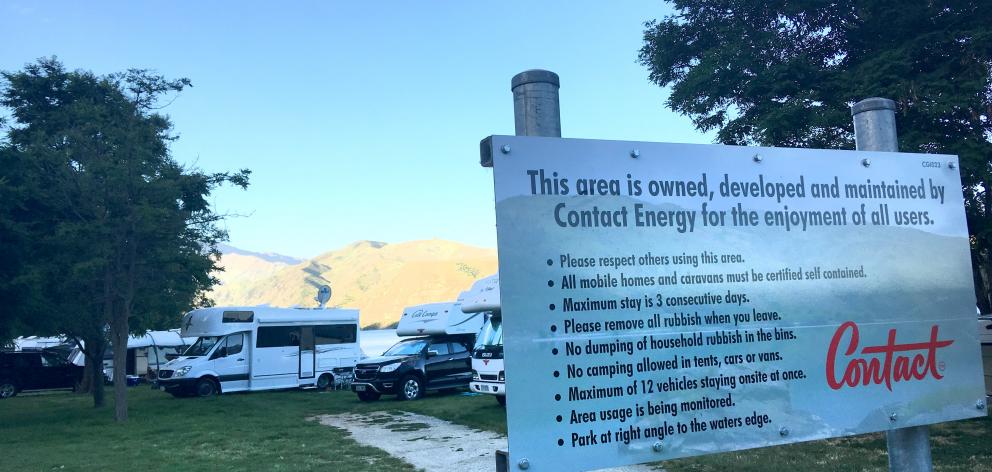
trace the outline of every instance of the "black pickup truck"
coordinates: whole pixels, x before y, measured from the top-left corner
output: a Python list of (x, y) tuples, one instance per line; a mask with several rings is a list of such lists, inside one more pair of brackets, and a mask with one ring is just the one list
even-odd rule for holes
[(433, 335), (435, 336), (417, 337), (403, 340), (393, 346), (380, 357), (364, 359), (356, 365), (354, 379), (351, 388), (362, 401), (374, 401), (379, 399), (382, 394), (396, 394), (400, 400), (412, 400), (423, 396), (426, 391), (453, 389), (468, 386), (472, 378), (471, 359), (471, 351), (474, 335)]
[(22, 390), (58, 389), (62, 388), (73, 389), (77, 386), (83, 375), (83, 367), (75, 365), (69, 362), (65, 351), (56, 349), (46, 349), (38, 351), (14, 351), (0, 352), (0, 399), (12, 397)]

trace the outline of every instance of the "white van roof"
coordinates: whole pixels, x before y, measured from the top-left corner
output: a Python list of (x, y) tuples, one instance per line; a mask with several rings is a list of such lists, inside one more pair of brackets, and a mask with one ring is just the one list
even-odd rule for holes
[(461, 310), (460, 302), (445, 302), (412, 306), (406, 308), (397, 325), (396, 334), (400, 336), (434, 335), (477, 334), (480, 330), (484, 321), (482, 313), (466, 313)]
[(469, 313), (492, 311), (499, 312), (501, 308), (501, 304), (499, 286), (499, 278), (498, 273), (476, 281), (472, 286), (459, 297), (462, 303), (462, 311)]
[[(194, 310), (184, 315), (181, 327), (181, 333), (184, 337), (215, 336), (250, 330), (256, 325), (299, 325), (324, 324), (359, 321), (359, 310), (351, 309), (313, 309), (283, 308), (264, 306), (240, 306), (236, 307), (213, 307)], [(223, 322), (225, 314), (230, 317), (245, 316), (245, 322)]]

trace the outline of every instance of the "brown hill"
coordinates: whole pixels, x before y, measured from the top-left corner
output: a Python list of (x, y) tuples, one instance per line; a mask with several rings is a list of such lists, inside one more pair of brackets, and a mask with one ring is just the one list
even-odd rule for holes
[(315, 306), (314, 296), (319, 285), (330, 284), (333, 293), (329, 306), (361, 309), (362, 326), (388, 325), (398, 320), (404, 307), (417, 304), (454, 300), (460, 291), (467, 289), (473, 281), (496, 272), (497, 266), (496, 251), (444, 240), (435, 239), (391, 244), (368, 241), (361, 241), (293, 265), (269, 257), (265, 258), (242, 251), (224, 253), (221, 262), (226, 271), (217, 274), (222, 283), (210, 294), (216, 305), (230, 305)]

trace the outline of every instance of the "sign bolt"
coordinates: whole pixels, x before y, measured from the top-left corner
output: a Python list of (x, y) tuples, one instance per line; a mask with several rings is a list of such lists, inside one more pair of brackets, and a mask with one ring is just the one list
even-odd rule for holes
[(504, 154), (509, 154), (511, 150), (510, 145), (506, 144), (504, 144), (501, 148), (501, 152)]
[(976, 402), (975, 406), (977, 410), (978, 409), (981, 410), (986, 408), (986, 403), (984, 400), (980, 399)]
[(947, 167), (952, 170), (956, 168), (956, 164), (954, 161), (950, 161), (947, 163)]
[(780, 435), (784, 437), (789, 435), (789, 429), (785, 427), (781, 427), (779, 432), (780, 434)]
[(889, 416), (889, 420), (892, 422), (896, 422), (898, 417), (896, 413), (891, 413)]
[(756, 163), (761, 163), (763, 160), (763, 156), (759, 154), (755, 154), (753, 157), (753, 161)]
[(529, 469), (530, 465), (529, 460), (525, 458), (518, 460), (518, 466), (520, 469), (525, 470)]
[(661, 452), (663, 448), (663, 446), (662, 442), (658, 441), (654, 443), (652, 447), (655, 452)]
[(864, 167), (870, 167), (871, 163), (871, 160), (866, 158), (861, 162)]
[(637, 148), (630, 150), (630, 157), (634, 158), (638, 158), (640, 155), (639, 149), (635, 149)]

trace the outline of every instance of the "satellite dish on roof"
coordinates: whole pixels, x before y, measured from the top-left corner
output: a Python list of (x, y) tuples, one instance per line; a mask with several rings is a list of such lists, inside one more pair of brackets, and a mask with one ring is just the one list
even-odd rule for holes
[(319, 308), (324, 308), (326, 303), (331, 297), (331, 287), (328, 285), (321, 285), (318, 289), (317, 295), (315, 299), (319, 304)]

